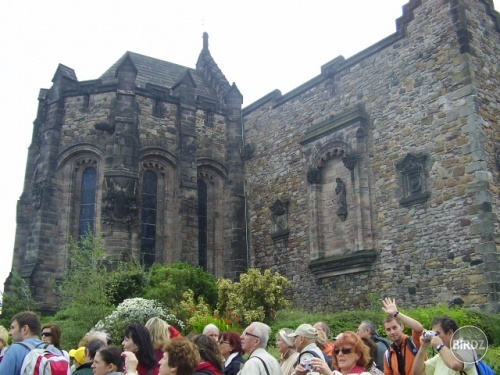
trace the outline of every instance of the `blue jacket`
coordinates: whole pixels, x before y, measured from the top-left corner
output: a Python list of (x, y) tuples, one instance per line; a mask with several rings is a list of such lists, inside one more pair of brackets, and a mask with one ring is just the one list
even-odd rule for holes
[[(24, 359), (29, 352), (28, 348), (20, 343), (13, 343), (6, 351), (2, 360), (0, 363), (0, 375), (20, 375)], [(23, 341), (23, 343), (28, 342), (34, 346), (38, 346), (44, 342), (37, 338), (30, 338)]]

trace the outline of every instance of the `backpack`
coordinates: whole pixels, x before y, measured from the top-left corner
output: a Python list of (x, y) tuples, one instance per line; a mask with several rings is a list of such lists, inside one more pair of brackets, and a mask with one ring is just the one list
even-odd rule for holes
[(28, 342), (18, 343), (28, 348), (29, 352), (24, 359), (22, 364), (21, 375), (71, 375), (69, 360), (62, 355), (54, 346), (47, 343), (42, 343), (36, 346)]
[(385, 348), (389, 349), (390, 345), (389, 341), (385, 338), (381, 337), (377, 335), (373, 335), (371, 339), (376, 343), (379, 342), (381, 342), (387, 347)]
[[(410, 350), (413, 354), (414, 355), (416, 355), (418, 351), (418, 349), (415, 344), (412, 337), (411, 336), (406, 340), (406, 344)], [(390, 369), (392, 369), (391, 362), (391, 358), (392, 352), (389, 348), (385, 353), (385, 356), (387, 364)]]
[[(479, 360), (475, 362), (475, 364), (476, 370), (478, 375), (496, 375), (495, 371), (485, 362), (483, 360)], [(464, 375), (466, 374), (465, 371), (460, 371), (460, 374)]]
[(480, 375), (495, 375), (495, 371), (485, 362), (482, 360), (480, 360), (475, 363), (477, 374)]

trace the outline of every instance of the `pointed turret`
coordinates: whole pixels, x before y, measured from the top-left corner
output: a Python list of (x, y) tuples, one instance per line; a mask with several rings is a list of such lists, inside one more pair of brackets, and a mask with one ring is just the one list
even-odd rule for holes
[(210, 85), (212, 89), (214, 89), (219, 97), (224, 97), (227, 93), (230, 88), (230, 84), (212, 57), (209, 50), (208, 33), (204, 32), (203, 37), (203, 48), (200, 54), (196, 65), (196, 69), (201, 72), (207, 81)]

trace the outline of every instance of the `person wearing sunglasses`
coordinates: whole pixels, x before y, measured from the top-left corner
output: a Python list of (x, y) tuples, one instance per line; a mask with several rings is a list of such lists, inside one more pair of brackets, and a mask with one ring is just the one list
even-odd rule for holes
[(359, 336), (355, 333), (351, 331), (347, 331), (336, 337), (335, 346), (333, 353), (333, 367), (339, 370), (331, 370), (328, 365), (323, 359), (314, 357), (310, 359), (311, 369), (305, 368), (304, 363), (300, 363), (295, 370), (295, 375), (305, 375), (312, 371), (317, 372), (323, 375), (344, 375), (353, 374), (370, 375), (366, 368), (370, 360), (370, 351)]
[(47, 324), (42, 327), (41, 340), (50, 344), (51, 344), (62, 352), (65, 358), (69, 361), (70, 359), (69, 353), (61, 349), (61, 342), (62, 330), (58, 325), (54, 324)]

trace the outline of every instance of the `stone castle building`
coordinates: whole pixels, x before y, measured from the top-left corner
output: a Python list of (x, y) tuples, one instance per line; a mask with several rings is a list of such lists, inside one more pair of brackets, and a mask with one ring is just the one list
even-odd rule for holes
[(67, 263), (67, 242), (91, 230), (102, 235), (110, 258), (134, 257), (146, 265), (183, 261), (202, 266), (217, 277), (236, 278), (249, 267), (273, 268), (291, 280), (290, 296), (297, 307), (332, 310), (366, 306), (374, 299), (389, 295), (409, 306), (456, 302), (488, 311), (500, 311), (499, 230), (498, 226), (500, 165), (500, 19), (491, 0), (410, 0), (404, 7), (395, 33), (346, 60), (340, 55), (322, 66), (318, 75), (285, 95), (276, 90), (243, 109), (243, 98), (236, 85), (230, 85), (209, 52), (207, 34), (195, 69), (128, 52), (96, 80), (79, 82), (73, 69), (61, 65), (57, 68), (51, 89), (41, 89), (26, 171), (24, 190), (18, 204), (17, 227), (13, 266), (30, 284), (48, 309), (55, 303), (49, 279), (63, 279)]

